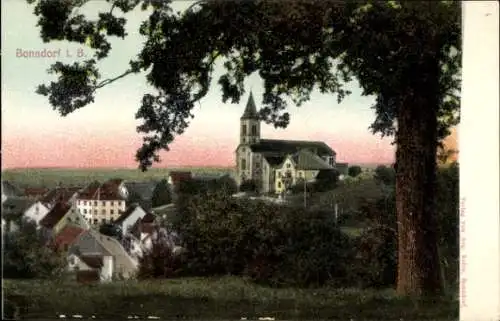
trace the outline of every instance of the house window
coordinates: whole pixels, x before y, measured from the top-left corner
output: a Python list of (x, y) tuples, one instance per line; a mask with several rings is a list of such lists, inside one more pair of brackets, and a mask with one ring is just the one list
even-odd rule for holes
[(104, 201), (102, 201), (102, 206), (105, 206), (106, 204), (106, 202)]
[(114, 204), (114, 202), (112, 201), (110, 201), (110, 205), (113, 206)]
[(241, 135), (246, 135), (247, 130), (247, 126), (246, 125), (242, 125), (241, 130)]
[(252, 125), (252, 135), (255, 136), (257, 135), (257, 125)]
[(110, 209), (110, 213), (111, 215), (114, 214), (114, 210), (112, 209)]
[(246, 143), (246, 140), (243, 136), (242, 141), (244, 143)]
[(104, 208), (102, 211), (103, 216), (105, 213), (106, 215), (106, 210)]
[(278, 185), (278, 189), (281, 189), (282, 188), (282, 184), (279, 180), (277, 184)]
[(286, 168), (290, 168), (291, 166), (290, 162), (289, 164), (288, 162), (286, 165)]
[(86, 206), (87, 205), (87, 201), (84, 201), (84, 205)]
[(94, 201), (94, 206), (97, 206), (98, 202), (96, 201)]
[(246, 159), (241, 159), (241, 168), (242, 170), (246, 170)]
[(96, 208), (94, 211), (94, 214), (98, 215), (96, 214), (98, 214), (98, 210)]
[(86, 214), (87, 214), (87, 209), (83, 209), (83, 213)]
[(94, 225), (97, 225), (98, 224), (98, 220), (96, 219), (93, 220)]
[(256, 169), (259, 169), (260, 168), (260, 164), (261, 163), (257, 162), (255, 164)]
[(283, 172), (276, 172), (278, 173), (278, 177), (281, 178), (283, 176), (282, 173)]
[(298, 177), (301, 178), (302, 178), (302, 172), (298, 172)]

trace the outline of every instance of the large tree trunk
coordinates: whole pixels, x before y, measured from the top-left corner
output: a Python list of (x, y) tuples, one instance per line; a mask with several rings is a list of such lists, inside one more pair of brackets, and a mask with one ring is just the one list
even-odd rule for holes
[(438, 65), (434, 60), (427, 64), (416, 69), (410, 89), (405, 94), (398, 109), (398, 128), (396, 136), (397, 147), (396, 158), (396, 203), (398, 223), (398, 266), (397, 289), (398, 294), (416, 296), (440, 294), (443, 288), (438, 251), (437, 222), (436, 216), (435, 191), (437, 166), (436, 162), (437, 144), (437, 110), (439, 103), (439, 87), (437, 81), (439, 73)]

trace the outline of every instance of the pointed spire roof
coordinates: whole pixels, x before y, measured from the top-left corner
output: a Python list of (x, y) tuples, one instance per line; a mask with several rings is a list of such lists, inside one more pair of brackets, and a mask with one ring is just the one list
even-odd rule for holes
[(253, 95), (252, 91), (251, 90), (250, 94), (245, 110), (241, 118), (242, 119), (258, 119), (258, 114)]

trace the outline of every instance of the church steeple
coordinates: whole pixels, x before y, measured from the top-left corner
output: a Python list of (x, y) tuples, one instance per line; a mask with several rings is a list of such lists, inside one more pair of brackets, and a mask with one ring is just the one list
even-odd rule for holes
[(240, 124), (241, 128), (240, 135), (240, 144), (251, 144), (259, 142), (260, 138), (260, 121), (259, 117), (253, 96), (252, 92), (250, 92), (246, 107), (244, 112), (240, 119)]
[(258, 120), (259, 117), (258, 116), (257, 110), (253, 96), (253, 94), (251, 91), (248, 99), (246, 107), (243, 114), (241, 118), (241, 120), (248, 119)]

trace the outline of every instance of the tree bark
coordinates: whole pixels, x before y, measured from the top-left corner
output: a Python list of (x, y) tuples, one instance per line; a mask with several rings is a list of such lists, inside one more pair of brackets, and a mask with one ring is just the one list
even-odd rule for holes
[(396, 137), (397, 146), (396, 157), (396, 206), (398, 222), (398, 266), (397, 289), (398, 294), (408, 296), (415, 296), (438, 295), (442, 293), (443, 288), (438, 251), (438, 243), (435, 195), (437, 170), (436, 157), (438, 144), (437, 121), (437, 110), (439, 106), (439, 65), (435, 58), (414, 69), (412, 83), (400, 101), (397, 118), (398, 126)]

